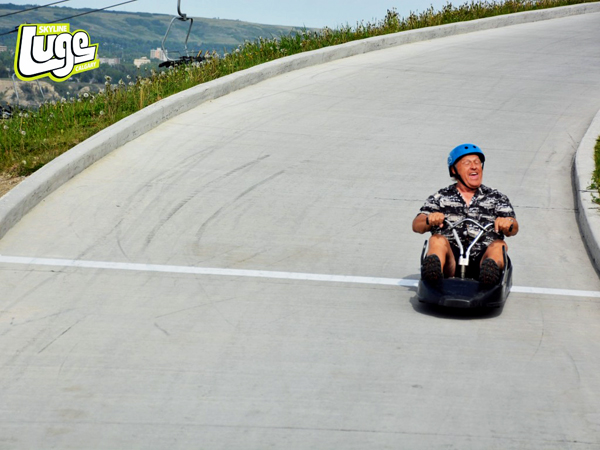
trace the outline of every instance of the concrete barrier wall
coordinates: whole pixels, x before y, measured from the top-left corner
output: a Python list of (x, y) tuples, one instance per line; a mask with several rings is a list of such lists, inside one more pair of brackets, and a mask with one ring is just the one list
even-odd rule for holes
[(208, 101), (276, 76), (299, 69), (360, 54), (405, 44), (490, 29), (581, 14), (600, 12), (600, 2), (526, 12), (409, 31), (357, 41), (341, 45), (295, 55), (273, 61), (194, 87), (155, 103), (103, 130), (54, 160), (33, 174), (0, 199), (0, 238), (30, 210), (58, 187), (109, 153), (167, 120)]

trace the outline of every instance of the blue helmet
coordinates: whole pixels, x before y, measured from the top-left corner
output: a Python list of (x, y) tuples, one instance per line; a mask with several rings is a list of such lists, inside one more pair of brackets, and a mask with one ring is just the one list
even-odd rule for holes
[(450, 153), (448, 157), (448, 167), (450, 176), (453, 176), (451, 169), (462, 157), (473, 154), (477, 154), (481, 160), (482, 164), (482, 168), (485, 161), (485, 156), (481, 149), (477, 146), (473, 144), (463, 144), (454, 148)]

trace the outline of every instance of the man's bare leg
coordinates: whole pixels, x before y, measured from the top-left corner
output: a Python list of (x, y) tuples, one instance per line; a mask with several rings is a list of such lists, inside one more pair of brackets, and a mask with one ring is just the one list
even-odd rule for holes
[(485, 286), (495, 286), (500, 280), (501, 272), (504, 266), (503, 255), (503, 249), (507, 247), (503, 240), (495, 240), (487, 248), (482, 258), (479, 276), (480, 283)]
[(455, 275), (456, 263), (450, 244), (447, 238), (439, 234), (433, 234), (429, 241), (429, 246), (427, 256), (434, 254), (437, 255), (440, 260), (442, 267), (442, 272), (446, 278), (452, 277)]
[(501, 271), (504, 267), (503, 248), (509, 249), (507, 245), (504, 240), (495, 240), (488, 246), (481, 260), (482, 264), (485, 259), (490, 258), (494, 260), (498, 266)]

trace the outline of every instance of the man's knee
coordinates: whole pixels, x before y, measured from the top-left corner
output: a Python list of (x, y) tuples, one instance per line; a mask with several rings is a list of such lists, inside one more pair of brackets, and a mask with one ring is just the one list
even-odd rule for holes
[(503, 255), (503, 249), (508, 250), (508, 246), (505, 241), (501, 240), (495, 240), (487, 247), (481, 259), (482, 264), (485, 259), (490, 258), (496, 261), (500, 268), (502, 268), (504, 264)]
[(446, 237), (440, 234), (433, 234), (429, 241), (429, 246), (428, 255), (436, 254), (440, 259), (445, 277), (449, 277), (454, 276), (455, 266), (456, 265), (455, 260), (450, 243)]
[(434, 234), (429, 238), (429, 243), (430, 247), (433, 246), (438, 246), (446, 248), (447, 246), (449, 249), (449, 243), (448, 239), (444, 236), (440, 234)]
[(486, 252), (492, 252), (497, 251), (502, 252), (503, 247), (504, 248), (508, 251), (508, 246), (504, 240), (496, 239), (498, 240), (495, 240), (487, 247)]
[(429, 243), (429, 253), (435, 253), (441, 256), (442, 255), (446, 256), (450, 253), (452, 253), (450, 243), (446, 237), (439, 234), (435, 234), (430, 237)]

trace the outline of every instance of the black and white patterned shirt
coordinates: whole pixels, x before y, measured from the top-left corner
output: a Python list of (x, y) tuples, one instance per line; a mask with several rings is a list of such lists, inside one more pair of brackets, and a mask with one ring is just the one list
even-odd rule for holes
[[(449, 222), (453, 223), (466, 218), (474, 219), (483, 225), (494, 222), (497, 217), (516, 217), (514, 210), (508, 198), (497, 190), (480, 184), (468, 206), (458, 190), (457, 185), (453, 184), (428, 197), (419, 212), (428, 215), (434, 212), (442, 212)], [(479, 233), (480, 229), (474, 225), (466, 223), (457, 228), (458, 234), (464, 246), (468, 246), (471, 240)], [(504, 239), (503, 233), (497, 233), (493, 230), (484, 235), (472, 249), (475, 254), (485, 250), (490, 243), (497, 239)], [(432, 234), (439, 233), (447, 237), (450, 243), (455, 245), (455, 238), (445, 225), (442, 229), (435, 227), (431, 230)]]

